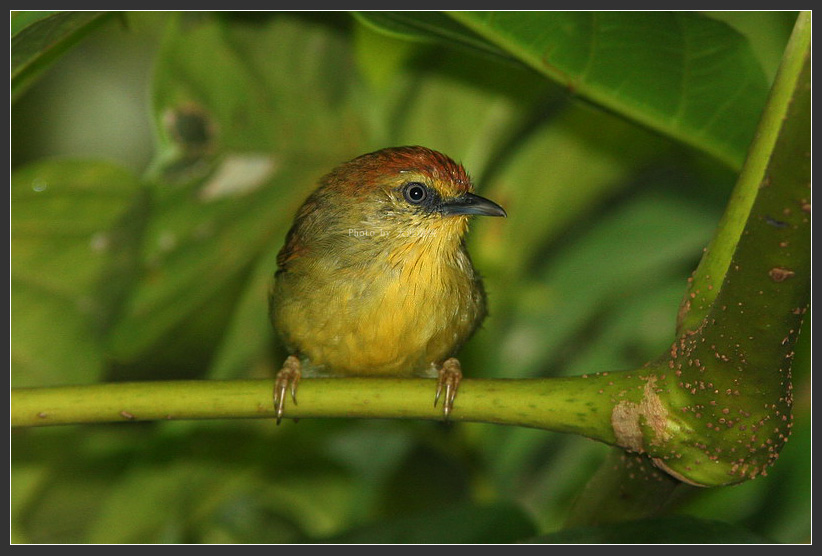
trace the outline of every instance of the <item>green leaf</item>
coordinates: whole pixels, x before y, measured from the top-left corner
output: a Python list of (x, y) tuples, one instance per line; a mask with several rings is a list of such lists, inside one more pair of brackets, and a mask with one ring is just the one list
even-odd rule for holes
[(12, 12), (11, 21), (11, 54), (10, 59), (11, 97), (12, 101), (16, 100), (50, 64), (83, 37), (114, 14), (105, 12)]
[(367, 476), (352, 482), (352, 476), (322, 454), (322, 446), (334, 437), (323, 423), (305, 423), (289, 432), (266, 423), (234, 421), (223, 425), (216, 423), (163, 423), (155, 427), (76, 428), (56, 427), (40, 430), (36, 435), (14, 434), (12, 477), (15, 511), (11, 522), (21, 542), (138, 543), (272, 543), (295, 542), (307, 536), (324, 537), (340, 530), (346, 523), (346, 513)]
[(61, 12), (55, 11), (10, 11), (10, 36), (12, 37), (20, 33), (25, 28), (33, 24), (43, 20), (55, 14)]
[(325, 539), (324, 542), (336, 544), (487, 544), (516, 542), (534, 534), (535, 527), (522, 510), (507, 504), (499, 504), (485, 507), (470, 505), (452, 507), (427, 511), (423, 514), (382, 521), (349, 531), (341, 535)]
[(358, 69), (375, 90), (382, 91), (392, 86), (397, 80), (402, 78), (407, 62), (422, 50), (417, 44), (375, 31), (369, 25), (355, 25), (354, 30), (354, 45), (357, 64)]
[[(638, 295), (674, 274), (683, 274), (688, 262), (696, 257), (709, 238), (714, 219), (700, 207), (660, 193), (651, 193), (631, 199), (628, 203), (605, 215), (583, 236), (571, 243), (546, 264), (540, 272), (541, 278), (524, 290), (514, 310), (519, 314), (514, 328), (502, 339), (498, 349), (496, 366), (506, 368), (507, 375), (532, 376), (539, 372), (545, 372), (546, 359), (562, 348), (587, 326), (594, 326), (599, 315), (622, 299)], [(673, 334), (673, 320), (669, 333)]]
[(123, 222), (135, 202), (140, 183), (127, 172), (110, 164), (73, 161), (42, 162), (19, 170), (12, 175), (10, 194), (10, 233), (11, 315), (10, 340), (12, 383), (17, 386), (88, 382), (98, 379), (103, 366), (101, 335), (111, 316), (122, 289), (129, 282), (121, 275), (130, 264), (129, 245), (140, 230), (139, 225), (122, 228)]
[[(243, 290), (233, 308), (232, 313), (211, 365), (208, 378), (215, 379), (239, 378), (251, 374), (259, 364), (277, 366), (281, 361), (270, 362), (269, 351), (274, 335), (269, 319), (266, 300), (271, 283), (273, 270), (276, 266), (274, 252), (272, 256), (260, 256), (257, 265), (249, 274)], [(270, 367), (266, 366), (261, 370), (267, 373)]]
[(522, 138), (501, 162), (484, 193), (504, 206), (510, 215), (506, 220), (476, 222), (474, 231), (478, 259), (505, 273), (507, 279), (517, 279), (543, 257), (545, 248), (573, 223), (581, 220), (600, 209), (607, 200), (632, 185), (631, 177), (650, 161), (666, 152), (666, 146), (645, 131), (611, 115), (583, 106), (570, 104), (554, 108), (559, 112)]
[(685, 516), (675, 516), (592, 527), (580, 527), (534, 538), (528, 541), (535, 543), (566, 544), (762, 544), (770, 541), (742, 527), (718, 521), (708, 520)]
[(394, 92), (389, 100), (400, 105), (382, 115), (391, 125), (386, 145), (424, 145), (447, 154), (464, 165), (473, 179), (478, 190), (487, 192), (486, 174), (491, 171), (498, 158), (506, 155), (511, 142), (527, 129), (544, 96), (550, 93), (544, 82), (523, 69), (489, 62), (480, 58), (463, 56), (456, 52), (445, 52), (421, 59), (420, 66), (408, 71), (402, 82), (402, 89)]
[(443, 13), (439, 12), (411, 11), (402, 12), (390, 11), (370, 11), (368, 12), (351, 12), (359, 21), (377, 31), (393, 37), (409, 40), (428, 42), (444, 42), (455, 43), (481, 53), (490, 54), (501, 57), (507, 57), (506, 53), (466, 27), (456, 22)]
[(745, 39), (731, 27), (697, 13), (677, 12), (453, 12), (452, 16), (473, 31), (541, 73), (568, 87), (574, 93), (713, 156), (734, 168), (740, 168), (766, 98), (768, 85), (763, 72)]
[(741, 11), (705, 11), (700, 13), (730, 25), (745, 37), (759, 60), (766, 74), (768, 82), (772, 82), (781, 60), (786, 45), (797, 18), (798, 13), (793, 11)]
[[(211, 305), (216, 296), (225, 301), (238, 294), (245, 275), (261, 255), (267, 258), (274, 272), (274, 258), (296, 209), (321, 176), (343, 160), (360, 154), (362, 130), (351, 101), (351, 55), (340, 35), (329, 28), (286, 14), (276, 14), (260, 26), (237, 24), (211, 16), (191, 15), (181, 15), (170, 27), (157, 67), (154, 107), (161, 143), (153, 171), (156, 200), (143, 247), (145, 270), (111, 336), (111, 349), (119, 360), (130, 361), (159, 343), (174, 344), (170, 332)], [(264, 294), (258, 300), (262, 312), (267, 304)], [(318, 94), (306, 96), (305, 91), (314, 88)]]

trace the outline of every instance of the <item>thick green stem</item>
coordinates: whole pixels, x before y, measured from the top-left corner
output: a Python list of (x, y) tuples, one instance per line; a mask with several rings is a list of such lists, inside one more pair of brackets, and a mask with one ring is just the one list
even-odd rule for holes
[[(810, 57), (811, 22), (810, 13), (805, 12), (799, 15), (796, 26), (758, 127), (755, 139), (751, 145), (747, 158), (717, 231), (693, 274), (679, 316), (678, 333), (693, 331), (700, 326), (713, 305), (721, 287), (762, 185), (766, 182), (773, 153), (781, 136), (783, 144), (786, 133), (783, 124), (790, 106), (796, 111), (795, 97), (801, 88), (810, 86)], [(808, 143), (796, 145), (798, 152), (782, 154), (791, 163), (810, 146), (808, 136)], [(810, 110), (805, 114), (797, 114), (799, 124), (810, 124)], [(802, 77), (804, 65), (808, 66), (807, 75)], [(770, 218), (780, 221), (777, 213)]]
[[(11, 424), (15, 427), (110, 422), (178, 419), (273, 418), (273, 380), (235, 380), (231, 381), (179, 381), (120, 383), (11, 390)], [(463, 380), (450, 419), (456, 421), (475, 421), (532, 427), (580, 434), (611, 444), (620, 442), (611, 425), (611, 408), (622, 401), (638, 404), (647, 383), (642, 373), (622, 372), (556, 379), (504, 380)], [(442, 409), (433, 405), (437, 381), (421, 379), (356, 378), (314, 378), (300, 381), (296, 405), (289, 399), (286, 408), (286, 418), (335, 417), (442, 419)]]
[(678, 431), (668, 453), (659, 455), (657, 462), (675, 475), (702, 485), (728, 484), (762, 475), (777, 458), (790, 433), (792, 394), (790, 371), (795, 342), (810, 299), (810, 103), (810, 14), (801, 14), (786, 52), (754, 144), (728, 210), (727, 222), (739, 219), (737, 203), (749, 208), (743, 229), (733, 225), (721, 227), (712, 246), (734, 246), (721, 282), (713, 282), (701, 265), (686, 299), (681, 334), (661, 361), (666, 361), (672, 378), (663, 398), (673, 417), (668, 426)]
[[(633, 435), (639, 442), (632, 450), (647, 453), (658, 467), (685, 482), (705, 486), (735, 483), (766, 473), (787, 439), (791, 422), (790, 408), (792, 395), (790, 370), (793, 348), (810, 297), (810, 13), (802, 13), (799, 17), (747, 159), (720, 226), (692, 278), (679, 314), (677, 338), (668, 352), (652, 365), (656, 370), (657, 402), (646, 407), (657, 407), (638, 421), (631, 415), (628, 430), (651, 426), (663, 442), (645, 443), (643, 435)], [(612, 456), (594, 477), (573, 508), (569, 524), (587, 524), (655, 514), (672, 492), (669, 481), (637, 483), (636, 466), (647, 467), (648, 460)]]

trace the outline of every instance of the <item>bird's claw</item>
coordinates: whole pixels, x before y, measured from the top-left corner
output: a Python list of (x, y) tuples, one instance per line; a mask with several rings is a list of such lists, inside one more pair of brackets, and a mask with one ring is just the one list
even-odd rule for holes
[(297, 404), (296, 392), (301, 376), (301, 365), (300, 361), (297, 357), (292, 355), (286, 359), (281, 370), (277, 373), (274, 386), (274, 405), (276, 416), (276, 422), (279, 426), (284, 414), (287, 395), (289, 391), (292, 400), (295, 405)]
[(444, 393), (443, 404), (443, 411), (444, 417), (447, 421), (452, 410), (462, 376), (461, 366), (459, 362), (456, 358), (448, 358), (442, 365), (438, 372), (438, 382), (435, 397), (434, 406), (436, 407), (442, 394)]

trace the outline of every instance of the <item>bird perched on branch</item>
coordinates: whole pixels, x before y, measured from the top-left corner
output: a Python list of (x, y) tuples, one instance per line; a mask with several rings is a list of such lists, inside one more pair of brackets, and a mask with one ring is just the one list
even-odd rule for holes
[(386, 148), (348, 161), (324, 176), (298, 212), (277, 259), (277, 269), (269, 297), (270, 319), (290, 353), (275, 381), (274, 400), (278, 423), (283, 416), (289, 391), (295, 404), (298, 383), (303, 372), (331, 376), (438, 376), (434, 405), (443, 397), (444, 417), (449, 418), (462, 374), (455, 354), (486, 316), (486, 300), (481, 280), (474, 269), (464, 242), (470, 215), (506, 216), (505, 210), (495, 203), (472, 193), (472, 182), (462, 166), (441, 153), (419, 146)]

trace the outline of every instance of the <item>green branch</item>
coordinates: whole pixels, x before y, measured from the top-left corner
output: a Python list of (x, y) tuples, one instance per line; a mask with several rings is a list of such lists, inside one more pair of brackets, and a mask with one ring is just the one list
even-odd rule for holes
[[(181, 419), (273, 418), (273, 380), (232, 380), (228, 381), (183, 381), (116, 383), (46, 388), (13, 389), (11, 393), (11, 423), (13, 427), (23, 427), (91, 423)], [(575, 433), (613, 444), (619, 441), (611, 426), (611, 407), (620, 401), (627, 400), (639, 403), (646, 382), (641, 374), (626, 372), (557, 379), (505, 380), (463, 380), (450, 419), (454, 421), (474, 421), (542, 428), (555, 431)], [(442, 419), (442, 409), (433, 406), (436, 381), (424, 379), (357, 378), (317, 378), (301, 380), (297, 405), (287, 404), (286, 418), (334, 417), (377, 418)]]
[[(706, 485), (739, 482), (766, 473), (790, 435), (792, 395), (790, 372), (794, 346), (810, 299), (811, 250), (810, 245), (810, 132), (811, 78), (810, 51), (811, 15), (802, 13), (786, 51), (755, 140), (721, 226), (711, 247), (723, 253), (709, 251), (696, 273), (680, 314), (680, 335), (660, 362), (669, 367), (665, 404), (674, 412), (669, 427), (678, 431), (667, 455), (662, 455), (657, 463), (673, 474)], [(743, 208), (749, 207), (742, 228), (735, 224), (742, 216)], [(715, 272), (722, 272), (722, 281), (715, 281)]]
[[(668, 439), (660, 445), (644, 447), (656, 466), (685, 482), (703, 486), (733, 483), (763, 475), (776, 459), (790, 432), (792, 393), (790, 371), (793, 348), (810, 295), (810, 14), (802, 13), (798, 19), (749, 154), (717, 232), (692, 277), (679, 313), (677, 339), (654, 366), (657, 370), (660, 408), (665, 408), (664, 418), (656, 422)], [(614, 451), (577, 500), (567, 525), (592, 524), (624, 520), (655, 514), (670, 499), (675, 484), (657, 477), (646, 460)]]

